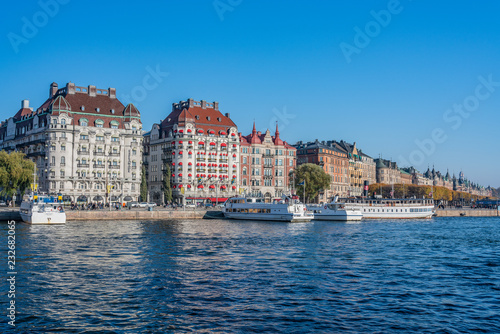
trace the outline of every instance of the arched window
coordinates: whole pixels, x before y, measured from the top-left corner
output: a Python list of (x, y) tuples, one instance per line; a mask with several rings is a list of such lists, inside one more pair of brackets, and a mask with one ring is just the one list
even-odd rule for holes
[(95, 126), (101, 128), (103, 127), (104, 123), (105, 122), (101, 119), (97, 119), (96, 121), (95, 119)]
[(88, 126), (88, 119), (84, 118), (81, 118), (79, 121), (80, 126)]
[(63, 118), (61, 120), (61, 125), (66, 125), (66, 120), (67, 119)]
[(118, 129), (119, 123), (118, 121), (114, 120), (110, 122), (110, 127), (113, 129)]

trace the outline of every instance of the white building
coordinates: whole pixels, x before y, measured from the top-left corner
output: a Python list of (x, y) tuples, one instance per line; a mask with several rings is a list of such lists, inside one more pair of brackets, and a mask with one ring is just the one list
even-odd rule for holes
[(149, 198), (161, 205), (164, 201), (162, 184), (164, 167), (167, 163), (171, 170), (170, 178), (174, 201), (179, 203), (221, 202), (232, 196), (238, 194), (239, 176), (239, 139), (236, 125), (230, 118), (228, 112), (224, 115), (219, 111), (217, 102), (196, 101), (190, 99), (173, 104), (172, 111), (160, 124), (154, 124), (151, 131), (145, 134), (145, 143), (149, 143), (149, 147), (145, 147), (144, 163), (147, 168)]
[(30, 109), (28, 100), (22, 101), (22, 107), (15, 115), (0, 125), (0, 149), (8, 151), (22, 151), (37, 164), (39, 191), (51, 194), (61, 194), (65, 201), (99, 202), (118, 201), (123, 202), (138, 199), (140, 189), (142, 154), (142, 126), (139, 112), (132, 103), (125, 107), (116, 97), (115, 88), (98, 89), (94, 86), (82, 87), (69, 83), (63, 88), (59, 89), (57, 83), (51, 83), (49, 97), (37, 110)]

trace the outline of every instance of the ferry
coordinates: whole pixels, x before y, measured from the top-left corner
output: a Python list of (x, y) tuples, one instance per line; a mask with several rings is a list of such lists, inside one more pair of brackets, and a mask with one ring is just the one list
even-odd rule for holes
[(341, 221), (359, 221), (363, 218), (363, 214), (359, 208), (352, 207), (347, 209), (343, 203), (337, 203), (336, 198), (330, 203), (321, 205), (315, 204), (307, 205), (307, 209), (313, 212), (314, 216), (314, 220)]
[(233, 197), (226, 201), (222, 210), (225, 218), (233, 219), (256, 220), (276, 221), (295, 222), (310, 222), (315, 216), (310, 212), (308, 212), (306, 206), (297, 200), (286, 197), (276, 200), (271, 203), (266, 203), (264, 198), (242, 197)]
[(359, 209), (361, 212), (364, 218), (373, 219), (404, 219), (431, 218), (435, 212), (434, 199), (396, 199), (368, 198), (366, 199), (342, 199), (341, 202), (349, 209)]
[(35, 225), (36, 224), (66, 224), (66, 215), (62, 205), (52, 196), (40, 195), (33, 194), (25, 197), (20, 207), (20, 213), (22, 220), (26, 223)]

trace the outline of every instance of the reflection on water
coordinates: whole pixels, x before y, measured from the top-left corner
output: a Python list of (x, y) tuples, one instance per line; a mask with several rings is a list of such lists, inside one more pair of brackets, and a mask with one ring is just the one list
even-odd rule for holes
[[(401, 221), (366, 221), (354, 224), (334, 222), (289, 223), (209, 220), (146, 222), (85, 222), (69, 223), (64, 226), (40, 226), (16, 225), (18, 275), (17, 280), (18, 330), (26, 332), (60, 331), (65, 333), (78, 332), (219, 332), (353, 332), (497, 332), (500, 325), (497, 315), (500, 310), (500, 236), (498, 219), (460, 218), (444, 218), (435, 220)], [(8, 328), (6, 320), (0, 327), (5, 332)], [(6, 282), (0, 288), (6, 291)]]

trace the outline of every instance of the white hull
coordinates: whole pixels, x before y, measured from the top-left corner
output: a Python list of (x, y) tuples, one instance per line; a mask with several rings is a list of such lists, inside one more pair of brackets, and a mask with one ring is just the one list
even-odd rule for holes
[(312, 220), (314, 216), (310, 215), (306, 216), (302, 215), (298, 215), (294, 216), (293, 214), (277, 214), (255, 213), (248, 213), (228, 212), (224, 212), (224, 217), (231, 219), (252, 220), (269, 221), (273, 221), (296, 222), (308, 222)]
[(31, 201), (22, 202), (20, 209), (20, 215), (23, 221), (23, 222), (34, 225), (48, 225), (66, 224), (66, 215), (64, 211), (61, 206), (57, 203), (34, 203)]
[(401, 206), (397, 207), (379, 206), (356, 206), (356, 208), (360, 208), (363, 218), (370, 219), (420, 219), (431, 218), (434, 213), (434, 206)]
[(358, 221), (362, 220), (363, 216), (362, 214), (358, 213), (353, 213), (355, 212), (349, 213), (348, 211), (345, 213), (338, 213), (332, 214), (324, 213), (326, 214), (320, 213), (315, 213), (314, 216), (314, 220), (336, 221)]

